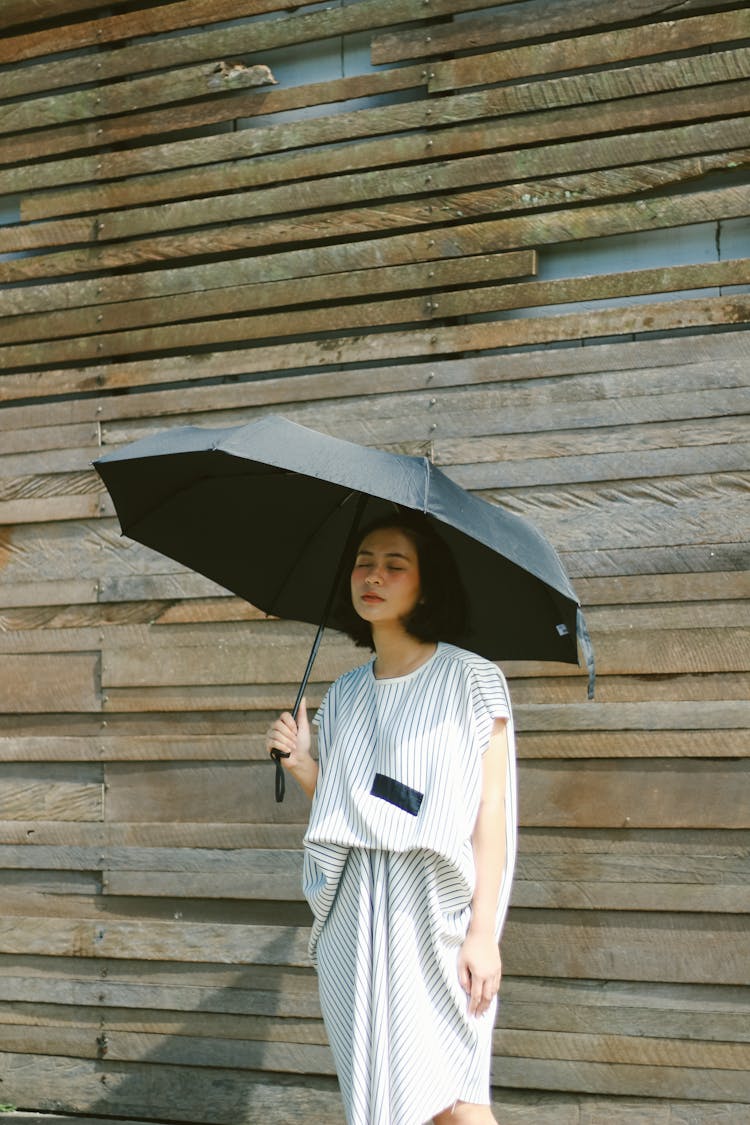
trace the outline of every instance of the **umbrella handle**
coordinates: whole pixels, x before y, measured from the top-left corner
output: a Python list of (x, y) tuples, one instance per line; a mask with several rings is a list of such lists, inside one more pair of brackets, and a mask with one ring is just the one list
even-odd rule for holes
[[(296, 720), (304, 693), (320, 644), (325, 627), (325, 623), (318, 626), (318, 627), (308, 660), (307, 665), (300, 684), (291, 717)], [(277, 804), (283, 802), (285, 794), (285, 772), (281, 764), (281, 760), (291, 755), (275, 747), (270, 753), (275, 762), (276, 771), (275, 776), (275, 799)]]

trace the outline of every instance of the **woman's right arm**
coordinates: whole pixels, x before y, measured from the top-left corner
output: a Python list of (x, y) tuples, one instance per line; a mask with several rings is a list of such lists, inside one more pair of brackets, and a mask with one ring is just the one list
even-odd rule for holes
[(269, 755), (274, 748), (289, 756), (282, 757), (281, 762), (283, 766), (297, 781), (307, 796), (311, 799), (314, 793), (318, 774), (318, 763), (311, 755), (312, 736), (306, 709), (306, 701), (302, 699), (296, 722), (290, 712), (283, 712), (269, 729), (266, 739), (266, 748)]

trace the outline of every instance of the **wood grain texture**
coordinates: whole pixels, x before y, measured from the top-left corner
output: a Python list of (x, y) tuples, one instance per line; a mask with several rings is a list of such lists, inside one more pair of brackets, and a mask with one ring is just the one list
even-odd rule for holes
[[(250, 157), (261, 167), (265, 155), (303, 147), (349, 141), (340, 154), (353, 163), (362, 147), (356, 140), (390, 132), (396, 124), (400, 130), (430, 129), (424, 141), (427, 156), (440, 136), (440, 127), (465, 123), (459, 153), (477, 146), (472, 120), (525, 113), (523, 129), (511, 119), (505, 123), (506, 135), (539, 139), (574, 133), (579, 113), (555, 113), (555, 108), (598, 103), (597, 120), (589, 120), (589, 131), (616, 119), (632, 127), (652, 121), (693, 120), (679, 90), (689, 88), (701, 117), (727, 116), (747, 74), (748, 48), (729, 50), (586, 74), (585, 82), (575, 75), (540, 80), (441, 98), (439, 102), (409, 101), (394, 107), (375, 107), (244, 129), (232, 133), (140, 146), (125, 153), (100, 151), (94, 154), (7, 168), (1, 174), (5, 190), (19, 192), (88, 180), (111, 181), (102, 198), (106, 203), (118, 177), (117, 191), (143, 193), (145, 174), (159, 174), (160, 182), (170, 183), (169, 168), (182, 168), (188, 185), (197, 168), (223, 161), (226, 174), (231, 173), (233, 162)], [(265, 88), (261, 108), (258, 97), (233, 95), (229, 109), (225, 100), (163, 108), (164, 126), (181, 114), (183, 127), (202, 123), (196, 116), (222, 118), (262, 111), (273, 112), (417, 87), (425, 82), (425, 72), (418, 65), (285, 89)], [(148, 134), (149, 113), (100, 120), (101, 134), (111, 143), (140, 128)], [(41, 131), (48, 153), (73, 147), (95, 147), (95, 139), (83, 133), (76, 139), (71, 128)], [(33, 157), (36, 133), (14, 142), (27, 157)], [(0, 137), (0, 162), (13, 158), (9, 143)], [(57, 196), (47, 194), (39, 199), (44, 215)], [(33, 194), (23, 201), (27, 209), (38, 204)], [(90, 184), (94, 195), (105, 190)], [(718, 105), (725, 98), (726, 114)], [(183, 195), (175, 178), (178, 199)]]
[[(437, 63), (431, 67), (430, 92), (506, 80), (523, 76), (606, 64), (643, 55), (643, 29), (629, 28), (572, 39), (560, 39), (554, 42), (498, 52), (488, 55)], [(750, 28), (747, 11), (742, 9), (732, 12), (693, 17), (648, 25), (648, 54), (655, 55), (744, 38)]]

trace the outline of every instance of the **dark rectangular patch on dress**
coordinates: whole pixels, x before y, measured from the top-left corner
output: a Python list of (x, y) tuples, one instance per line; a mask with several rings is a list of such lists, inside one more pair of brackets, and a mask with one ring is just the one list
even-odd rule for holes
[(370, 793), (374, 796), (385, 800), (414, 816), (418, 814), (423, 798), (423, 794), (399, 781), (377, 772)]

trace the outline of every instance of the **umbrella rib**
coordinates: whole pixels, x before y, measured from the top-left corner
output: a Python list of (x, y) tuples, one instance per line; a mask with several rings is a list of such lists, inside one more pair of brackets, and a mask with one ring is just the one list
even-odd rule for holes
[(322, 521), (316, 525), (298, 552), (296, 557), (284, 575), (271, 600), (268, 613), (275, 614), (278, 600), (284, 592), (299, 562), (300, 558), (304, 556), (309, 546), (317, 537), (336, 512), (354, 497), (363, 494), (357, 490), (351, 490), (330, 509)]

